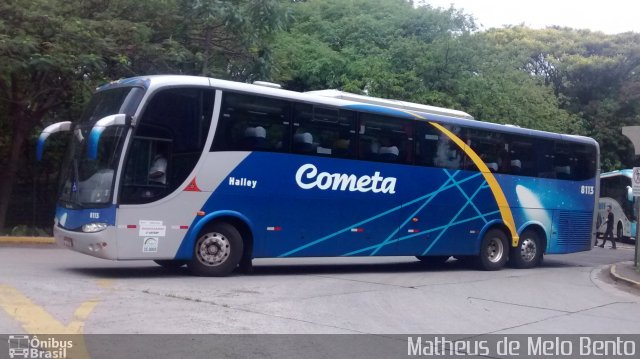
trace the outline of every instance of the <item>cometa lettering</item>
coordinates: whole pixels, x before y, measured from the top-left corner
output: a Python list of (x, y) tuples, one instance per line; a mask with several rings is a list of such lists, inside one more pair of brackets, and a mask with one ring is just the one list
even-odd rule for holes
[(319, 172), (317, 168), (312, 164), (305, 164), (298, 169), (296, 173), (296, 181), (299, 187), (306, 190), (317, 188), (321, 190), (334, 190), (356, 192), (367, 192), (391, 194), (395, 194), (396, 177), (382, 177), (377, 170), (372, 176), (366, 175), (359, 177), (353, 174)]

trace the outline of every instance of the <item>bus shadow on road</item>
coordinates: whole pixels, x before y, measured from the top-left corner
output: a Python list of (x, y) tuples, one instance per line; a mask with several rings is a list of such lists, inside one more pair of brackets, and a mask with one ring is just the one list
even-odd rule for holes
[[(280, 260), (275, 264), (266, 259), (264, 263), (258, 263), (254, 265), (250, 276), (273, 276), (335, 274), (352, 274), (357, 273), (361, 274), (374, 273), (382, 274), (405, 273), (428, 273), (466, 271), (478, 271), (472, 262), (462, 261), (452, 258), (444, 263), (425, 263), (417, 260), (413, 261), (405, 260), (395, 262), (385, 261), (377, 262), (373, 260), (365, 262), (355, 262), (351, 263), (342, 261), (340, 263), (332, 262), (328, 259), (326, 263), (318, 263), (318, 258), (313, 259), (295, 259), (289, 263), (285, 260)], [(65, 270), (76, 274), (93, 277), (110, 279), (139, 278), (161, 278), (191, 276), (190, 272), (187, 267), (169, 269), (154, 265), (122, 265), (114, 264), (114, 266), (104, 267), (84, 267), (66, 268)], [(575, 265), (556, 260), (545, 261), (540, 268), (557, 268)], [(245, 275), (239, 268), (230, 275), (235, 276)], [(509, 266), (503, 270), (511, 270)]]
[(72, 272), (73, 274), (91, 277), (108, 279), (143, 278), (151, 278), (182, 277), (190, 274), (186, 267), (174, 269), (168, 269), (158, 266), (150, 265), (148, 266), (139, 266), (105, 267), (99, 268), (95, 267), (87, 268), (78, 267), (74, 268), (66, 268), (65, 271)]
[[(477, 271), (473, 263), (450, 258), (446, 263), (425, 263), (418, 260), (414, 261), (382, 262), (370, 261), (363, 263), (350, 263), (346, 262), (338, 263), (332, 262), (322, 263), (317, 259), (305, 261), (299, 259), (289, 263), (285, 260), (280, 261), (276, 264), (270, 263), (259, 263), (253, 266), (250, 276), (281, 276), (304, 275), (337, 274), (349, 274), (386, 273), (390, 274), (401, 273), (427, 273), (465, 271)], [(184, 267), (169, 269), (158, 266), (152, 265), (95, 267), (85, 268), (78, 267), (64, 269), (75, 274), (99, 278), (114, 279), (137, 278), (161, 278), (190, 276), (189, 268)], [(230, 274), (232, 276), (241, 276), (246, 275), (239, 269)], [(550, 266), (561, 266), (560, 263), (553, 262)], [(544, 266), (549, 266), (546, 262)]]

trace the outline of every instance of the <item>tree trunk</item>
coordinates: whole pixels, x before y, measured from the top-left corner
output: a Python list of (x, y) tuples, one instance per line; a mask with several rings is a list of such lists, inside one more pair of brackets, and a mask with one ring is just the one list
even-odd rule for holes
[(26, 132), (29, 126), (25, 126), (29, 119), (23, 118), (17, 118), (13, 121), (18, 125), (14, 126), (14, 131), (11, 138), (11, 144), (8, 162), (5, 173), (2, 174), (2, 180), (0, 183), (0, 231), (5, 230), (7, 211), (8, 213), (9, 203), (15, 182), (19, 165), (21, 159), (22, 149), (24, 145), (26, 137)]

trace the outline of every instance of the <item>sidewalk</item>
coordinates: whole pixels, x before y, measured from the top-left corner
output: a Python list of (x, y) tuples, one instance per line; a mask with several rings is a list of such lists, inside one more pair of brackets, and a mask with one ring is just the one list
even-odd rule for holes
[(628, 261), (626, 262), (622, 262), (611, 265), (610, 270), (610, 274), (612, 278), (616, 281), (622, 282), (638, 289), (640, 289), (640, 271), (638, 271), (638, 268), (634, 267), (634, 261)]
[(25, 237), (7, 236), (0, 236), (0, 244), (8, 243), (13, 244), (54, 244), (55, 242), (54, 237), (31, 237), (23, 236)]

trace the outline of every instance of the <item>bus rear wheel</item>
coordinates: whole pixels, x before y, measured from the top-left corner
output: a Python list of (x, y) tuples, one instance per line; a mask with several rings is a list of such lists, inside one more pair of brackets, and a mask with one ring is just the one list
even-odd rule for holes
[(200, 276), (209, 276), (216, 277), (225, 276), (231, 273), (238, 265), (242, 256), (243, 250), (243, 240), (238, 230), (230, 224), (221, 222), (206, 227), (199, 235), (195, 243), (193, 257), (188, 263), (188, 267), (193, 274)]
[(534, 267), (540, 263), (543, 250), (540, 239), (537, 233), (530, 230), (526, 230), (521, 234), (517, 247), (511, 248), (511, 252), (509, 260), (510, 263), (513, 267), (522, 269)]
[(504, 266), (508, 259), (507, 242), (507, 238), (503, 231), (494, 228), (487, 231), (482, 240), (480, 248), (480, 253), (476, 260), (477, 265), (480, 269), (488, 271), (499, 270)]

